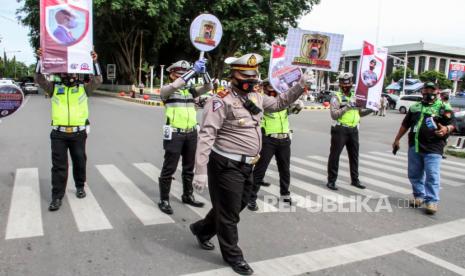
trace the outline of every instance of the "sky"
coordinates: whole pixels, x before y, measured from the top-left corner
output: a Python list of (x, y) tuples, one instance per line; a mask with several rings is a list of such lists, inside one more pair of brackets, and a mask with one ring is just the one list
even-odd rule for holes
[[(299, 28), (309, 30), (344, 34), (343, 50), (359, 49), (364, 39), (373, 43), (377, 42), (378, 16), (379, 14), (379, 39), (378, 44), (386, 46), (399, 44), (419, 42), (421, 39), (425, 42), (461, 47), (465, 48), (465, 18), (463, 14), (465, 10), (465, 0), (442, 0), (438, 1), (428, 0), (321, 0), (321, 4), (315, 6), (311, 13), (302, 17), (299, 22)], [(16, 22), (15, 11), (21, 5), (15, 0), (3, 0), (0, 9), (0, 35), (3, 39), (0, 43), (0, 51), (22, 51), (17, 53), (6, 53), (10, 59), (15, 54), (17, 59), (28, 64), (36, 63), (27, 35), (29, 30)]]

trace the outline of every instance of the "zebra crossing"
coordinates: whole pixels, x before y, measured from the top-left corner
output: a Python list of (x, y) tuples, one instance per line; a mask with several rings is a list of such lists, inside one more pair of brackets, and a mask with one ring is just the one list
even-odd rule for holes
[[(316, 207), (321, 204), (309, 197), (316, 196), (335, 202), (340, 205), (349, 204), (354, 201), (353, 195), (373, 198), (400, 197), (407, 197), (411, 193), (407, 177), (406, 166), (407, 158), (404, 152), (394, 156), (384, 152), (371, 152), (360, 155), (360, 175), (362, 182), (369, 187), (363, 190), (358, 189), (350, 185), (350, 176), (347, 156), (341, 156), (340, 169), (340, 176), (337, 183), (342, 191), (338, 192), (330, 191), (324, 186), (327, 177), (326, 173), (327, 157), (323, 156), (308, 156), (304, 158), (291, 157), (291, 195), (296, 203), (297, 208), (307, 208)], [(43, 213), (47, 212), (41, 197), (41, 187), (38, 168), (18, 168), (15, 175), (4, 239), (9, 240), (38, 237), (46, 235), (42, 220)], [(158, 209), (155, 199), (151, 198), (129, 177), (129, 173), (113, 164), (99, 164), (88, 168), (97, 171), (102, 177), (104, 183), (98, 183), (104, 190), (113, 192), (105, 194), (106, 197), (123, 202), (125, 207), (139, 220), (142, 226), (172, 224), (177, 222), (174, 218), (163, 213)], [(77, 199), (74, 194), (75, 189), (70, 176), (67, 191), (66, 200), (71, 208), (60, 211), (65, 212), (71, 212), (78, 232), (99, 231), (116, 229), (109, 218), (108, 209), (102, 208), (101, 203), (103, 195), (101, 190), (97, 194), (93, 189), (95, 179), (89, 179), (90, 185), (86, 186), (87, 197), (83, 199)], [(270, 187), (262, 187), (258, 202), (261, 213), (274, 213), (281, 210), (274, 205), (279, 197), (279, 176), (275, 164), (270, 164), (266, 177), (273, 183)], [(442, 184), (445, 189), (461, 187), (465, 185), (463, 176), (450, 168), (465, 168), (465, 164), (453, 161), (445, 160), (442, 172)], [(158, 184), (160, 169), (151, 163), (134, 163), (135, 172), (154, 184)], [(206, 203), (205, 208), (195, 208), (189, 205), (183, 205), (183, 208), (188, 208), (196, 218), (204, 217), (211, 207), (208, 195), (195, 195), (201, 201)], [(182, 194), (182, 184), (174, 179), (171, 191), (171, 195), (180, 201)], [(277, 199), (272, 203), (267, 199), (271, 197)], [(48, 183), (42, 183), (42, 187), (48, 187)]]

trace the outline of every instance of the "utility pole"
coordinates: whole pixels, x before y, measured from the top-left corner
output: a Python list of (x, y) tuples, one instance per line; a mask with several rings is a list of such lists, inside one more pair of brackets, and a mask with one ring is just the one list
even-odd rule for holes
[(163, 85), (164, 71), (164, 66), (166, 65), (160, 65), (161, 69), (160, 85), (160, 89)]
[(143, 40), (143, 31), (141, 31), (140, 40), (140, 53), (139, 68), (139, 72), (138, 85), (142, 83), (141, 79), (141, 75), (142, 69), (141, 71), (142, 63), (142, 56)]
[(153, 73), (154, 66), (150, 66), (150, 93), (153, 94), (153, 79), (154, 71)]
[(408, 57), (408, 53), (406, 50), (404, 58), (404, 69), (403, 84), (402, 95), (405, 95), (405, 91), (406, 77), (407, 69), (408, 59), (407, 61)]

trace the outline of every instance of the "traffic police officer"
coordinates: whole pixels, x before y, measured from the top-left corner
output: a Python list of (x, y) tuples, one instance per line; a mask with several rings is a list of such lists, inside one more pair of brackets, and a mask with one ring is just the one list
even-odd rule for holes
[[(169, 201), (169, 195), (173, 176), (177, 168), (180, 157), (182, 155), (182, 177), (183, 189), (182, 202), (197, 207), (203, 207), (204, 203), (195, 200), (193, 193), (192, 183), (194, 174), (195, 156), (197, 144), (197, 126), (196, 111), (193, 99), (213, 89), (211, 80), (206, 70), (205, 61), (201, 60), (197, 61), (193, 68), (189, 62), (181, 60), (166, 68), (172, 83), (161, 88), (160, 94), (165, 106), (166, 125), (164, 127), (163, 145), (165, 152), (163, 165), (159, 179), (160, 201), (158, 205), (161, 211), (168, 214), (172, 214), (173, 210)], [(187, 86), (188, 81), (196, 75), (202, 75), (204, 82), (203, 86), (196, 88)]]
[(352, 80), (353, 75), (350, 73), (343, 73), (339, 75), (339, 84), (341, 91), (337, 92), (332, 98), (330, 104), (330, 114), (334, 122), (331, 128), (331, 142), (330, 153), (328, 161), (328, 178), (327, 187), (332, 190), (338, 190), (336, 183), (338, 172), (340, 154), (346, 145), (349, 158), (351, 181), (351, 185), (361, 189), (366, 187), (359, 182), (358, 166), (359, 156), (359, 132), (358, 132), (360, 117), (370, 114), (373, 110), (359, 108), (356, 104), (356, 98), (352, 88), (353, 83)]
[[(85, 146), (89, 128), (88, 95), (102, 83), (102, 78), (100, 68), (97, 62), (97, 53), (91, 52), (94, 63), (95, 74), (88, 83), (84, 83), (78, 79), (75, 74), (68, 74), (62, 73), (60, 76), (61, 82), (51, 82), (46, 79), (44, 75), (40, 73), (40, 60), (38, 63), (35, 80), (50, 97), (52, 106), (52, 129), (51, 134), (52, 166), (52, 200), (49, 206), (49, 211), (55, 211), (59, 209), (62, 203), (62, 199), (65, 194), (68, 176), (68, 149), (70, 153), (73, 165), (73, 176), (76, 188), (76, 196), (83, 199), (86, 195), (84, 188), (86, 180), (86, 159), (87, 161)], [(42, 50), (38, 49), (38, 56), (42, 58)]]
[[(254, 182), (253, 189), (247, 208), (252, 211), (257, 211), (258, 207), (256, 202), (257, 198), (257, 194), (261, 186), (269, 186), (264, 181), (265, 174), (272, 157), (275, 156), (280, 178), (280, 191), (281, 199), (288, 204), (292, 204), (289, 188), (290, 184), (290, 167), (291, 145), (291, 140), (288, 115), (291, 113), (296, 114), (300, 112), (303, 108), (303, 102), (299, 100), (292, 104), (290, 108), (276, 112), (271, 113), (265, 112), (261, 123), (263, 139), (262, 144), (262, 149), (260, 153), (260, 158), (253, 171)], [(263, 81), (263, 91), (267, 96), (276, 97), (279, 95), (270, 83), (268, 79)]]
[(262, 143), (261, 120), (263, 112), (276, 112), (284, 109), (297, 100), (304, 90), (304, 86), (308, 76), (304, 75), (299, 83), (286, 93), (281, 94), (277, 97), (272, 97), (259, 93), (258, 65), (263, 59), (259, 54), (247, 54), (241, 57), (225, 59), (225, 63), (231, 65), (231, 87), (219, 92), (208, 101), (205, 107), (197, 147), (194, 186), (197, 190), (202, 190), (208, 182), (212, 208), (205, 218), (191, 225), (190, 229), (197, 239), (201, 248), (212, 251), (214, 247), (210, 239), (217, 234), (223, 259), (230, 265), (235, 272), (244, 275), (251, 275), (253, 271), (244, 259), (242, 251), (238, 246), (238, 234), (237, 225), (240, 219), (239, 214), (247, 205), (253, 185), (252, 172), (253, 166), (258, 160)]

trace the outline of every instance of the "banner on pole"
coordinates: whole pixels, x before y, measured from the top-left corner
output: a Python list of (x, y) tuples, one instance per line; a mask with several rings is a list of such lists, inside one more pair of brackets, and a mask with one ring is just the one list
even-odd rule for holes
[(361, 107), (375, 110), (379, 110), (381, 97), (384, 81), (387, 60), (388, 50), (387, 48), (378, 47), (368, 42), (364, 41), (363, 47), (359, 64), (360, 64), (357, 75), (356, 88), (356, 93), (357, 105)]
[(293, 86), (300, 80), (302, 73), (300, 68), (296, 66), (290, 65), (285, 65), (285, 55), (286, 47), (274, 44), (272, 44), (268, 76), (269, 81), (273, 88), (279, 93), (286, 92), (289, 88)]
[(448, 78), (450, 80), (457, 81), (461, 81), (465, 76), (465, 63), (450, 62)]
[(40, 0), (40, 43), (43, 50), (42, 65), (42, 73), (70, 73), (93, 74), (92, 58), (90, 54), (93, 48), (92, 0)]
[(290, 28), (287, 37), (287, 48), (285, 58), (285, 63), (288, 65), (295, 65), (301, 67), (317, 70), (337, 72), (339, 68), (343, 39), (343, 35), (338, 34), (310, 31), (293, 28)]

